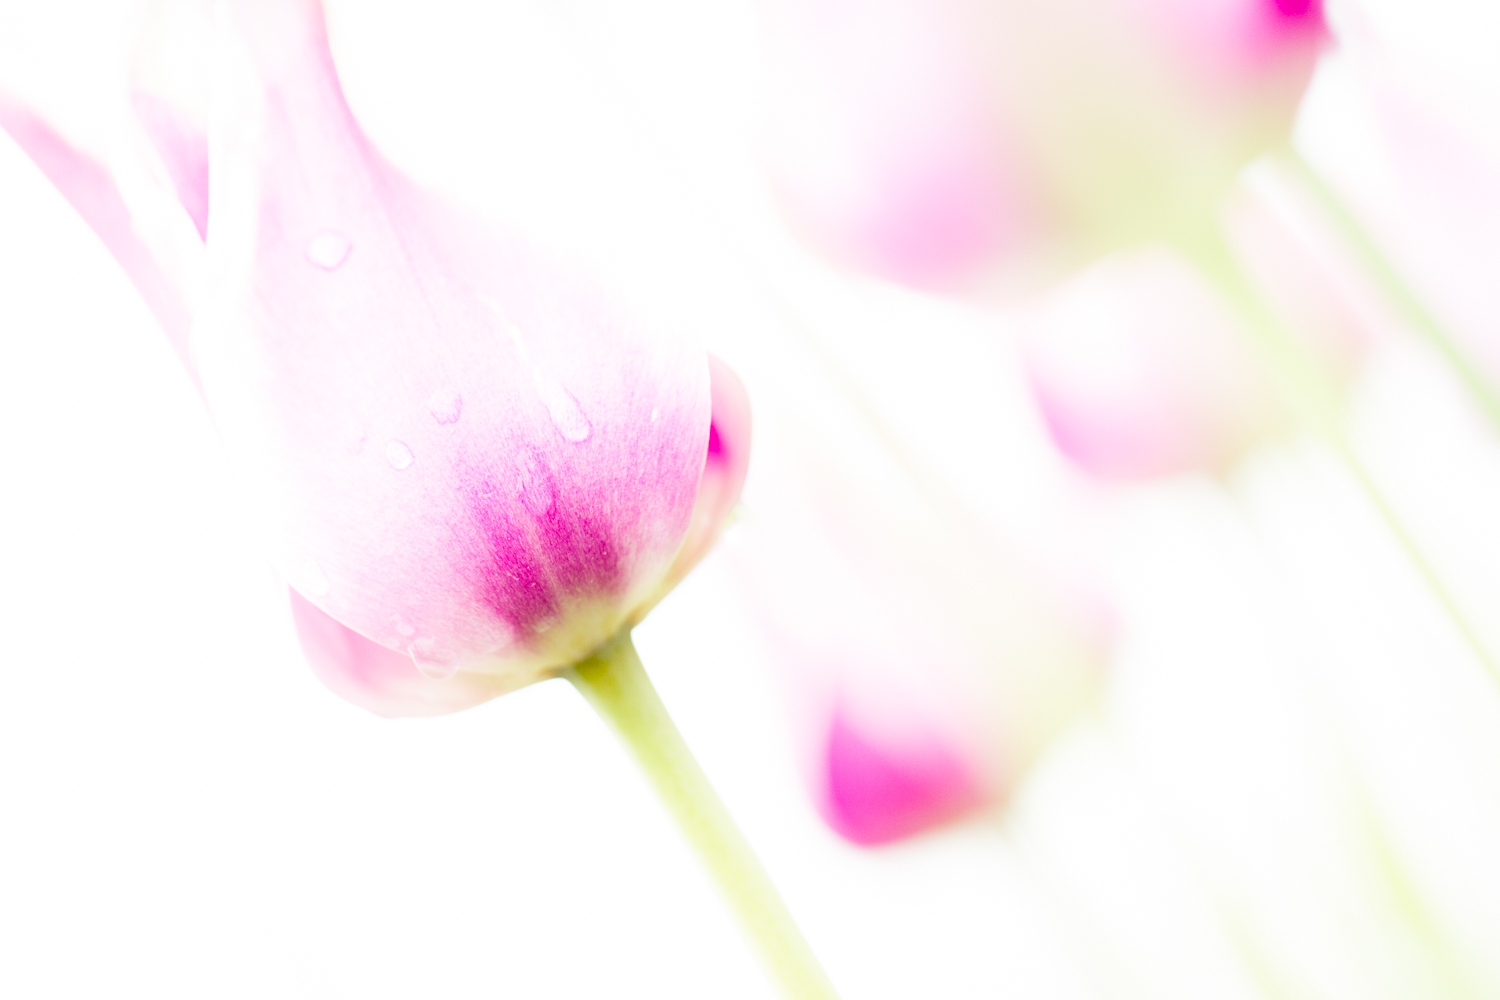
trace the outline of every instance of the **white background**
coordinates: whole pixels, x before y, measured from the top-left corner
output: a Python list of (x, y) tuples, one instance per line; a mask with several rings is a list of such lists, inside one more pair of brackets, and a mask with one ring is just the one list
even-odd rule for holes
[[(207, 417), (144, 306), (89, 230), (8, 141), (0, 141), (0, 694), (0, 994), (21, 997), (767, 997), (768, 991), (694, 862), (604, 729), (565, 683), (548, 682), (450, 718), (385, 722), (337, 700), (301, 664), (280, 586), (258, 555)], [(637, 630), (637, 644), (665, 699), (847, 997), (1473, 997), (1499, 994), (1500, 698), (1330, 459), (1296, 443), (1263, 450), (1223, 484), (1192, 478), (1094, 495), (1103, 568), (1124, 627), (1107, 697), (1024, 787), (1013, 810), (877, 853), (847, 847), (823, 829), (804, 799), (763, 647), (715, 555)], [(482, 19), (462, 5), (349, 4), (333, 6), (334, 39), (352, 102), (379, 145), (423, 180), (624, 250), (663, 286), (677, 280), (709, 343), (734, 358), (734, 316), (715, 329), (712, 299), (689, 276), (744, 262), (725, 246), (754, 238), (757, 260), (777, 251), (739, 149), (749, 62), (746, 12), (727, 5), (511, 4)], [(865, 325), (857, 349), (824, 330), (895, 424), (975, 498), (1001, 493), (1022, 474), (1063, 476), (1022, 401), (998, 319), (829, 277), (820, 313)], [(1370, 458), (1481, 626), (1500, 641), (1500, 455), (1445, 373), (1420, 349), (1385, 339), (1359, 387), (1360, 434)], [(1448, 92), (1471, 96), (1481, 125), (1493, 16), (1469, 6), (1427, 4), (1415, 21), (1381, 20)], [(1341, 131), (1336, 85), (1320, 81), (1303, 134), (1334, 174), (1368, 179)]]

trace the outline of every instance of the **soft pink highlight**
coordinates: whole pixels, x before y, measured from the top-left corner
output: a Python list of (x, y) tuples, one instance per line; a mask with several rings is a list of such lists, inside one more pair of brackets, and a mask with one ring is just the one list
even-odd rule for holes
[(981, 782), (939, 732), (933, 731), (921, 742), (882, 743), (879, 734), (862, 730), (842, 707), (834, 707), (826, 739), (826, 759), (822, 773), (825, 783), (819, 807), (829, 826), (846, 839), (863, 846), (874, 846), (898, 840), (956, 819), (980, 805), (985, 797)]
[(861, 6), (853, 23), (844, 3), (820, 2), (768, 2), (773, 39), (785, 45), (777, 49), (767, 159), (773, 183), (808, 235), (839, 259), (876, 274), (919, 287), (948, 287), (965, 279), (1024, 228), (1022, 205), (1007, 186), (1009, 164), (995, 147), (988, 111), (979, 95), (966, 42), (948, 32), (946, 4), (927, 7), (894, 0)]
[(1045, 423), (1059, 449), (1084, 470), (1097, 478), (1131, 480), (1197, 470), (1225, 469), (1272, 424), (1274, 400), (1232, 312), (1188, 264), (1164, 250), (1152, 249), (1105, 260), (1054, 291), (1031, 318), (1022, 355), (1026, 373)]

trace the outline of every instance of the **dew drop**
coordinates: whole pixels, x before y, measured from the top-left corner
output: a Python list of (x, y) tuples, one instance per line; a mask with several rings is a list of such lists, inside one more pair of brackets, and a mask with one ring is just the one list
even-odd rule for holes
[(408, 652), (420, 673), (432, 680), (442, 681), (450, 679), (458, 672), (459, 660), (450, 654), (437, 648), (433, 640), (426, 638), (415, 640), (408, 648)]
[(650, 422), (654, 423), (658, 420), (660, 413), (659, 408), (653, 407), (650, 413)]
[(404, 620), (397, 620), (395, 627), (397, 633), (403, 637), (409, 637), (413, 635), (415, 631), (414, 627)]
[(591, 426), (575, 398), (558, 382), (538, 370), (533, 373), (534, 384), (554, 424), (566, 440), (579, 444), (591, 436)]
[(446, 425), (456, 423), (460, 418), (463, 407), (463, 398), (458, 393), (447, 390), (438, 390), (428, 399), (428, 408), (434, 419), (440, 424)]
[(313, 238), (308, 244), (305, 252), (309, 261), (320, 268), (331, 271), (339, 267), (347, 257), (352, 247), (351, 241), (341, 234), (331, 231), (324, 231)]
[(413, 461), (413, 455), (409, 448), (403, 443), (399, 441), (390, 441), (385, 448), (385, 456), (392, 467), (399, 470), (409, 467)]

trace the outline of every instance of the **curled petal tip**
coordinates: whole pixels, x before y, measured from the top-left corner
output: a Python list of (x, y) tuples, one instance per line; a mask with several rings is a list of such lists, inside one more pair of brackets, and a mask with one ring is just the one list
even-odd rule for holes
[(446, 714), (476, 705), (507, 691), (506, 687), (490, 678), (458, 673), (447, 679), (435, 679), (420, 670), (413, 657), (376, 644), (326, 614), (295, 590), (289, 588), (292, 618), (300, 646), (315, 675), (330, 690), (354, 704), (385, 717), (419, 717)]
[(714, 355), (708, 355), (711, 405), (710, 425), (703, 470), (699, 480), (689, 529), (665, 582), (668, 589), (705, 555), (727, 523), (739, 499), (749, 463), (751, 436), (750, 402), (743, 384), (728, 365)]

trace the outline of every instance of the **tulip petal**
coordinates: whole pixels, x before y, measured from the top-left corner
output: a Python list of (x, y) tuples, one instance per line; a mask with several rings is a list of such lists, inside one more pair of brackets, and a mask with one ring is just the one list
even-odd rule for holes
[(738, 503), (749, 463), (751, 427), (749, 398), (740, 380), (723, 361), (710, 354), (709, 363), (712, 414), (704, 468), (700, 479), (689, 529), (671, 570), (664, 582), (663, 593), (677, 583), (710, 549)]
[(1151, 248), (1107, 259), (1056, 289), (1033, 316), (1022, 353), (1026, 372), (1046, 424), (1060, 450), (1089, 474), (1104, 479), (1132, 480), (1196, 470), (1222, 470), (1270, 428), (1276, 402), (1231, 311), (1189, 264), (1164, 249)]
[(885, 0), (857, 5), (838, 0), (761, 0), (767, 31), (767, 172), (799, 232), (834, 260), (914, 287), (984, 296), (1031, 288), (1109, 251), (1169, 235), (1186, 220), (1207, 217), (1244, 165), (1285, 137), (1327, 35), (1317, 0), (1160, 0), (973, 3), (968, 0)]
[(147, 245), (136, 234), (130, 210), (110, 172), (93, 158), (77, 150), (31, 111), (0, 96), (0, 126), (9, 134), (96, 233), (136, 287), (163, 328), (183, 364), (191, 373), (192, 365), (188, 342), (192, 316), (179, 287), (168, 277)]
[(872, 844), (908, 836), (1004, 799), (1052, 738), (1096, 692), (1102, 673), (1108, 631), (1098, 612), (1034, 567), (944, 489), (944, 483), (901, 458), (849, 400), (847, 387), (799, 334), (770, 325), (744, 353), (750, 364), (763, 351), (755, 383), (775, 390), (757, 396), (756, 471), (747, 488), (744, 519), (727, 548), (728, 564), (746, 593), (781, 679), (811, 798), (832, 828), (855, 843)]
[(417, 717), (442, 715), (470, 707), (506, 692), (506, 688), (481, 675), (464, 673), (447, 680), (436, 680), (420, 674), (411, 657), (372, 642), (327, 615), (293, 589), (289, 589), (292, 616), (301, 647), (315, 675), (333, 692), (356, 705), (385, 717)]
[(191, 219), (200, 237), (206, 240), (208, 216), (208, 152), (206, 135), (190, 123), (186, 117), (165, 100), (145, 92), (137, 92), (131, 96), (137, 116), (165, 167), (179, 201)]
[(842, 705), (832, 712), (826, 743), (826, 762), (822, 775), (826, 783), (818, 806), (827, 823), (840, 835), (861, 846), (874, 846), (903, 838), (958, 818), (983, 803), (985, 796), (979, 777), (967, 767), (961, 755), (934, 729), (919, 742), (903, 741), (896, 745), (882, 744), (877, 733), (862, 731)]
[(207, 398), (235, 462), (269, 515), (278, 566), (303, 596), (337, 621), (387, 649), (408, 653), (431, 676), (484, 673), (501, 689), (529, 683), (579, 659), (609, 637), (658, 591), (689, 526), (710, 432), (710, 382), (702, 351), (640, 327), (582, 271), (516, 242), (489, 235), (400, 176), (373, 151), (344, 102), (317, 4), (278, 2), (235, 5), (210, 137), (211, 196), (206, 307), (193, 335)]

